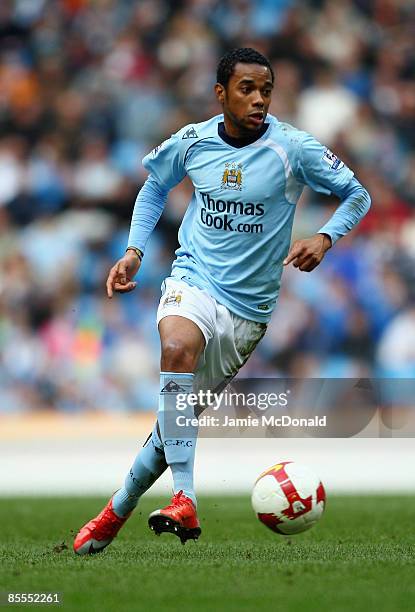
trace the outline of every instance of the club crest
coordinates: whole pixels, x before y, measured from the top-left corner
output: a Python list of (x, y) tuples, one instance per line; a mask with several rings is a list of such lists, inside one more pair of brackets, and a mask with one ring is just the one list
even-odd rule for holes
[(225, 189), (235, 190), (242, 191), (242, 182), (243, 178), (242, 171), (242, 164), (237, 164), (234, 162), (230, 163), (226, 163), (222, 178), (221, 187)]

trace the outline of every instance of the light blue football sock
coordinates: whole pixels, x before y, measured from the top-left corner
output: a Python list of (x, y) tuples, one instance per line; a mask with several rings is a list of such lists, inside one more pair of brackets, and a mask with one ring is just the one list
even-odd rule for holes
[(115, 493), (113, 497), (113, 509), (116, 515), (122, 517), (132, 511), (136, 506), (142, 494), (146, 492), (161, 475), (166, 470), (167, 466), (162, 443), (157, 430), (157, 421), (153, 430), (140, 452), (137, 456), (125, 480), (124, 486)]
[(190, 422), (195, 419), (193, 407), (187, 403), (186, 395), (193, 392), (194, 373), (160, 372), (160, 389), (158, 419), (167, 464), (171, 467), (175, 494), (181, 490), (196, 504), (193, 479), (195, 452), (198, 429), (198, 425)]

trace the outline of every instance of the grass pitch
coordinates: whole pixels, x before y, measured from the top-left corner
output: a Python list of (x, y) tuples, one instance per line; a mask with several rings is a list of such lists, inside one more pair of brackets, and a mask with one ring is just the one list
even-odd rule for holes
[[(248, 497), (199, 498), (199, 511), (203, 532), (200, 540), (182, 545), (177, 537), (166, 533), (157, 538), (147, 527), (147, 513), (167, 501), (145, 497), (114, 543), (101, 554), (90, 557), (76, 557), (72, 551), (73, 536), (79, 527), (102, 509), (106, 499), (90, 498), (42, 498), (0, 499), (0, 591), (29, 592), (61, 591), (64, 610), (119, 611), (151, 610), (188, 611), (305, 611), (411, 611), (415, 609), (415, 496), (329, 496), (325, 514), (320, 523), (308, 532), (291, 538), (275, 535), (255, 519)], [(25, 604), (18, 609), (33, 607)]]

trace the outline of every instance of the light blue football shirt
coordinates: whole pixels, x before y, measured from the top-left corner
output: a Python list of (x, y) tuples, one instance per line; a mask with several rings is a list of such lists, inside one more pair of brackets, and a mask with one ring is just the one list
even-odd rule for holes
[[(171, 189), (188, 175), (194, 187), (194, 193), (181, 224), (178, 237), (180, 246), (177, 250), (172, 269), (172, 276), (206, 290), (219, 302), (243, 318), (261, 322), (269, 320), (278, 295), (284, 259), (289, 251), (295, 208), (305, 184), (318, 192), (341, 194), (352, 181), (353, 172), (333, 154), (311, 136), (269, 115), (266, 120), (268, 127), (265, 133), (253, 143), (237, 148), (222, 139), (218, 132), (218, 124), (224, 120), (222, 114), (207, 121), (185, 127), (164, 142), (143, 159), (143, 164), (163, 191)], [(328, 225), (318, 231), (329, 233), (334, 243), (342, 233)], [(366, 213), (358, 210), (348, 229)], [(141, 244), (132, 238), (128, 244)]]

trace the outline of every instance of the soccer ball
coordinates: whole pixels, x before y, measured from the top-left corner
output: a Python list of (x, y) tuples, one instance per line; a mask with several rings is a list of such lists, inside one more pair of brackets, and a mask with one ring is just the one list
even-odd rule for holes
[(259, 476), (255, 483), (252, 494), (252, 506), (259, 520), (274, 532), (284, 535), (293, 535), (311, 528), (321, 517), (325, 508), (326, 498), (325, 490), (319, 478), (307, 467), (292, 461), (283, 461), (268, 469)]

